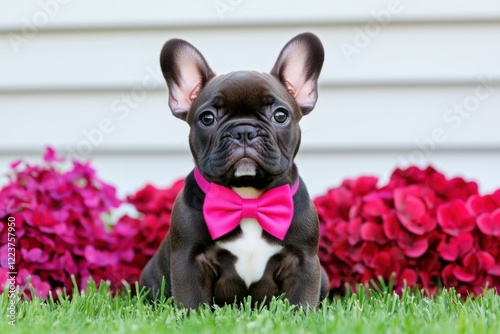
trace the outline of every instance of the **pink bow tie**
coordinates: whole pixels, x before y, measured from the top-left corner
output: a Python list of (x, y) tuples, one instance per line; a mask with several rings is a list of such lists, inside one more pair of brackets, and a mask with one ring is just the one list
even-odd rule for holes
[(214, 240), (228, 233), (238, 226), (240, 222), (243, 218), (255, 218), (264, 230), (278, 239), (283, 240), (291, 224), (294, 212), (293, 197), (298, 188), (299, 181), (295, 183), (292, 188), (288, 184), (271, 189), (255, 199), (249, 199), (240, 197), (237, 193), (230, 189), (207, 181), (201, 174), (197, 167), (194, 172), (195, 179), (200, 187), (206, 195), (203, 206), (203, 214), (208, 228), (212, 238)]

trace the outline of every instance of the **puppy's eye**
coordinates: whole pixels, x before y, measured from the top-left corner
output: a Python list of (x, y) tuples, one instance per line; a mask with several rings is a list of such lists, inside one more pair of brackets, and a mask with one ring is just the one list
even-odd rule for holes
[(283, 108), (279, 108), (274, 111), (273, 117), (276, 122), (281, 124), (285, 123), (288, 119), (289, 114), (287, 110)]
[(200, 122), (205, 126), (210, 126), (214, 124), (216, 120), (216, 118), (214, 114), (210, 111), (204, 111), (200, 116)]

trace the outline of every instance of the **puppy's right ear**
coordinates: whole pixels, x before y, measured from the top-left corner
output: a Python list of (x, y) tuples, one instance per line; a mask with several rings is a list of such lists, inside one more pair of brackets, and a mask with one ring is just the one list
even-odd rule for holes
[(163, 74), (166, 80), (169, 91), (169, 106), (174, 116), (183, 120), (187, 120), (187, 115), (193, 102), (207, 82), (215, 76), (202, 55), (196, 48), (184, 40), (178, 39), (171, 39), (164, 44), (160, 56), (160, 63)]
[(318, 97), (317, 81), (323, 65), (324, 59), (324, 51), (322, 43), (317, 36), (311, 33), (303, 33), (298, 35), (288, 42), (282, 50), (271, 72), (272, 75), (279, 79), (288, 91), (294, 98), (301, 110), (304, 116), (311, 112), (315, 105)]

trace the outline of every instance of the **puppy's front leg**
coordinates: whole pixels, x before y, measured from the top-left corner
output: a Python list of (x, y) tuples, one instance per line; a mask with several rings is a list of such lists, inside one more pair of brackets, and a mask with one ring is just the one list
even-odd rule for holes
[(182, 248), (172, 252), (171, 264), (172, 295), (175, 302), (180, 306), (191, 309), (197, 308), (203, 303), (211, 304), (213, 297), (213, 283), (216, 277), (218, 271), (214, 264), (209, 251), (193, 255), (192, 249)]
[(293, 254), (287, 254), (283, 260), (282, 265), (277, 274), (277, 279), (281, 284), (281, 289), (291, 304), (297, 304), (306, 307), (315, 307), (319, 304), (320, 296), (321, 272), (321, 268), (318, 256), (308, 256), (301, 258)]

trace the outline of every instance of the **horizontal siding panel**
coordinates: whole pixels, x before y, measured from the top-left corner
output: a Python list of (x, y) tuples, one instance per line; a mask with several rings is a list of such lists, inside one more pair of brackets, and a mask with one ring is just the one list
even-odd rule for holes
[[(346, 178), (373, 173), (386, 180), (394, 166), (413, 162), (434, 164), (450, 176), (459, 175), (478, 180), (484, 193), (500, 186), (500, 131), (500, 61), (500, 2), (493, 0), (474, 2), (466, 0), (419, 1), (401, 0), (399, 9), (389, 16), (391, 22), (368, 38), (362, 34), (369, 27), (376, 29), (376, 17), (389, 8), (391, 0), (375, 0), (362, 5), (354, 1), (254, 1), (224, 0), (167, 2), (156, 0), (100, 1), (38, 0), (33, 1), (11, 1), (0, 14), (0, 174), (7, 170), (8, 163), (22, 156), (29, 161), (38, 161), (44, 146), (51, 145), (68, 155), (90, 154), (102, 178), (117, 186), (123, 196), (150, 182), (164, 187), (185, 174), (194, 166), (188, 150), (188, 126), (173, 117), (168, 110), (166, 88), (158, 67), (158, 57), (162, 44), (171, 37), (184, 38), (200, 49), (217, 74), (242, 69), (269, 71), (284, 43), (297, 33), (313, 30), (325, 44), (326, 60), (320, 83), (320, 97), (316, 110), (302, 121), (303, 145), (296, 160), (313, 197)], [(475, 103), (478, 88), (485, 79), (491, 81), (491, 95), (470, 106), (470, 115), (449, 112), (458, 104)], [(430, 140), (437, 129), (443, 142), (435, 144)], [(213, 5), (226, 6), (227, 11), (218, 12)], [(134, 101), (125, 102), (133, 94), (138, 94)], [(347, 55), (349, 45), (354, 53)], [(7, 179), (0, 176), (0, 185)], [(101, 135), (94, 130), (101, 127)]]
[(381, 183), (387, 182), (391, 171), (398, 166), (405, 167), (411, 162), (423, 167), (431, 164), (449, 177), (461, 176), (469, 180), (479, 182), (480, 192), (484, 194), (500, 188), (500, 175), (497, 171), (500, 166), (500, 152), (491, 153), (477, 152), (439, 152), (429, 156), (425, 159), (421, 158), (412, 159), (412, 151), (397, 151), (384, 153), (367, 151), (359, 153), (355, 152), (338, 153), (310, 154), (303, 152), (298, 156), (297, 163), (300, 172), (313, 195), (323, 194), (328, 188), (339, 184), (343, 179), (356, 177), (362, 175), (373, 175), (379, 177)]
[[(350, 27), (317, 27), (301, 26), (271, 29), (265, 27), (206, 30), (200, 29), (188, 30), (178, 29), (135, 31), (123, 31), (59, 33), (42, 33), (19, 47), (19, 53), (11, 48), (6, 38), (1, 39), (6, 51), (0, 52), (0, 91), (33, 90), (62, 90), (132, 88), (141, 84), (153, 71), (157, 80), (162, 81), (158, 65), (159, 52), (164, 42), (169, 38), (178, 37), (187, 39), (201, 50), (216, 73), (226, 73), (238, 69), (270, 70), (282, 46), (298, 32), (313, 30), (322, 39), (326, 50), (326, 60), (320, 82), (329, 85), (344, 85), (410, 84), (416, 82), (422, 84), (433, 84), (441, 82), (477, 82), (481, 77), (500, 81), (500, 43), (496, 43), (500, 34), (500, 24), (486, 23), (485, 24), (443, 25), (439, 24), (392, 26), (382, 29), (377, 37), (368, 41), (365, 47), (355, 43), (359, 31)], [(355, 53), (349, 53), (343, 49), (348, 44), (357, 48)]]
[(500, 19), (500, 8), (497, 0), (487, 0), (476, 2), (465, 0), (444, 0), (437, 2), (430, 0), (413, 1), (409, 0), (373, 0), (361, 6), (358, 2), (345, 0), (338, 1), (311, 0), (306, 2), (302, 1), (226, 0), (197, 1), (191, 0), (174, 2), (170, 1), (147, 0), (139, 2), (130, 0), (122, 1), (102, 1), (94, 0), (82, 1), (60, 0), (43, 0), (39, 1), (12, 1), (0, 14), (0, 28), (13, 30), (25, 27), (25, 21), (39, 22), (38, 26), (44, 28), (93, 27), (91, 26), (106, 27), (162, 26), (250, 24), (275, 24), (310, 21), (335, 21), (344, 22), (373, 20), (374, 13), (391, 10), (393, 21), (416, 20), (461, 20)]
[[(381, 183), (386, 182), (390, 173), (395, 167), (405, 161), (410, 152), (396, 151), (389, 153), (372, 152), (356, 153), (312, 153), (300, 152), (297, 159), (297, 164), (301, 175), (305, 181), (309, 191), (313, 197), (325, 193), (328, 188), (338, 185), (343, 179), (356, 177), (362, 175), (373, 175), (379, 177)], [(93, 165), (102, 179), (116, 186), (121, 196), (132, 193), (147, 183), (152, 183), (158, 186), (167, 186), (177, 179), (185, 176), (194, 166), (190, 154), (166, 153), (162, 155), (141, 154), (123, 155), (118, 154), (108, 155), (97, 155), (93, 157)], [(482, 152), (472, 152), (467, 154), (459, 153), (438, 153), (432, 156), (430, 162), (449, 177), (460, 176), (479, 182), (481, 193), (487, 193), (500, 187), (500, 174), (498, 170), (500, 166), (500, 154), (490, 154)], [(9, 162), (19, 159), (18, 155), (0, 155), (0, 186), (6, 183), (7, 179), (3, 174), (7, 171)], [(26, 161), (35, 162), (40, 161), (40, 157), (29, 155), (23, 157)]]
[[(497, 128), (500, 123), (500, 86), (478, 86), (452, 87), (388, 87), (384, 88), (362, 87), (341, 88), (337, 87), (320, 87), (319, 100), (315, 110), (302, 120), (303, 148), (308, 149), (410, 148), (434, 141), (437, 149), (450, 148), (500, 148), (500, 133)], [(168, 108), (166, 88), (146, 92), (142, 95), (135, 95), (129, 91), (50, 94), (19, 94), (3, 95), (1, 101), (0, 150), (25, 149), (39, 149), (48, 144), (63, 148), (79, 146), (82, 151), (91, 146), (92, 151), (133, 148), (138, 149), (188, 149), (187, 137), (189, 129), (187, 124), (172, 116)]]

